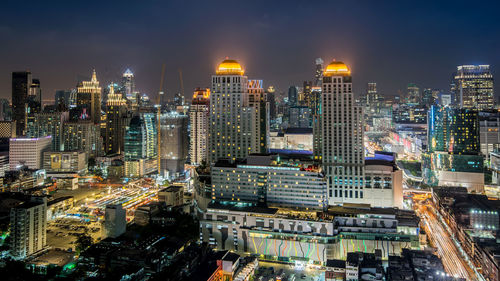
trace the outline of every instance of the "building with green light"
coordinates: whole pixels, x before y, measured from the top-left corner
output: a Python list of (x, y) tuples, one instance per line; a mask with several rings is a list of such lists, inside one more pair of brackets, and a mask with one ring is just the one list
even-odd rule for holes
[(157, 134), (157, 123), (155, 113), (143, 112), (132, 117), (129, 125), (126, 129), (124, 147), (125, 176), (130, 177), (137, 177), (157, 171), (158, 161), (157, 157), (158, 153)]
[(428, 152), (422, 156), (424, 181), (428, 184), (435, 186), (461, 186), (466, 187), (471, 190), (480, 191), (484, 188), (483, 159), (480, 150), (480, 140), (478, 112), (474, 110), (463, 108), (444, 107), (432, 106), (429, 111), (428, 116)]

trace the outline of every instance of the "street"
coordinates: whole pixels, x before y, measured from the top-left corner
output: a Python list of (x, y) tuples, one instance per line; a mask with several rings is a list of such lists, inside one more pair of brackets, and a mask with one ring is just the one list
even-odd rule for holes
[(479, 280), (472, 269), (469, 266), (461, 255), (459, 250), (446, 230), (431, 209), (429, 205), (419, 205), (417, 207), (421, 218), (424, 223), (424, 228), (430, 240), (437, 249), (437, 253), (442, 260), (445, 269), (447, 273), (455, 277), (465, 278), (467, 280)]

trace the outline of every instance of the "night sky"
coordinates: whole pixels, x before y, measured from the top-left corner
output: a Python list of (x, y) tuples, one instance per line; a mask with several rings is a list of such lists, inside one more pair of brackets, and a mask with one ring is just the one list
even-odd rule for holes
[[(377, 82), (380, 94), (395, 95), (399, 89), (404, 90), (410, 81), (422, 87), (449, 89), (450, 76), (458, 64), (491, 64), (495, 75), (500, 73), (500, 4), (496, 1), (429, 1), (217, 1), (146, 1), (1, 1), (0, 13), (0, 97), (11, 98), (11, 72), (30, 69), (34, 78), (40, 78), (44, 99), (53, 99), (55, 89), (67, 89), (75, 86), (79, 75), (90, 76), (91, 69), (95, 67), (101, 84), (119, 80), (123, 71), (128, 67), (136, 74), (136, 89), (155, 97), (158, 90), (162, 63), (166, 63), (166, 93), (171, 96), (180, 90), (178, 68), (183, 72), (186, 97), (190, 97), (194, 86), (210, 86), (210, 78), (217, 64), (227, 56), (239, 60), (249, 78), (263, 79), (265, 86), (273, 85), (281, 92), (286, 92), (289, 85), (301, 85), (303, 80), (311, 80), (314, 74), (314, 59), (321, 56), (327, 63), (334, 58), (345, 62), (352, 68), (355, 93), (364, 93), (366, 82)], [(500, 93), (500, 81), (496, 86), (496, 94)]]

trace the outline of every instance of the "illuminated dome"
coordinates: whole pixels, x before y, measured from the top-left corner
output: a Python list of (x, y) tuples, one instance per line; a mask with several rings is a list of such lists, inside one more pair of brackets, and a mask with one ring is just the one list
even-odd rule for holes
[(349, 76), (351, 73), (350, 69), (347, 66), (347, 65), (342, 62), (338, 61), (332, 61), (326, 68), (324, 71), (323, 76)]
[(218, 75), (243, 75), (244, 71), (239, 63), (235, 60), (231, 60), (226, 58), (218, 67), (216, 71), (217, 76)]

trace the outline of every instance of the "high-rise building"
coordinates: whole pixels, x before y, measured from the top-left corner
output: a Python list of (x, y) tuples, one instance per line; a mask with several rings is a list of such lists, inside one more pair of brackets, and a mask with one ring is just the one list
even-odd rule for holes
[(55, 104), (58, 111), (67, 111), (70, 109), (71, 103), (71, 97), (72, 91), (70, 90), (57, 90), (55, 93)]
[(316, 66), (315, 71), (315, 77), (314, 86), (318, 87), (321, 86), (322, 82), (323, 72), (324, 66), (324, 62), (321, 58), (317, 58), (315, 61)]
[(190, 132), (190, 161), (192, 165), (198, 165), (207, 160), (208, 133), (210, 105), (210, 88), (205, 89), (197, 88), (194, 93), (189, 114), (191, 131)]
[(494, 92), (493, 77), (489, 65), (462, 65), (457, 67), (457, 71), (454, 78), (452, 89), (461, 108), (472, 108), (481, 110), (493, 108), (495, 103), (494, 98)]
[(30, 169), (41, 169), (43, 162), (43, 152), (51, 149), (52, 140), (52, 136), (44, 136), (46, 137), (34, 138), (11, 138), (9, 145), (9, 165), (11, 170), (14, 170), (18, 168), (23, 165), (28, 167)]
[(95, 68), (92, 73), (91, 81), (81, 81), (77, 86), (77, 95), (78, 119), (86, 120), (87, 119), (91, 121), (96, 124), (100, 124), (101, 120), (101, 88), (97, 79)]
[(407, 87), (407, 91), (406, 102), (408, 104), (419, 104), (421, 101), (421, 97), (420, 88), (414, 83), (409, 83)]
[(123, 97), (121, 93), (115, 93), (113, 84), (111, 85), (106, 104), (106, 112), (105, 143), (105, 153), (111, 154), (116, 153), (121, 153), (124, 148), (124, 143), (125, 129), (130, 119), (128, 113), (126, 101)]
[(184, 164), (186, 163), (188, 154), (188, 127), (189, 119), (187, 115), (182, 115), (174, 111), (162, 114), (160, 117), (161, 140), (160, 141), (161, 148), (160, 149), (160, 164), (161, 174), (162, 174), (171, 178), (176, 176), (176, 175), (184, 172)]
[(63, 139), (64, 151), (83, 151), (87, 153), (87, 157), (91, 158), (99, 156), (102, 154), (102, 140), (100, 137), (100, 128), (99, 124), (95, 124), (89, 120), (88, 121), (66, 122), (63, 126)]
[(31, 72), (27, 71), (21, 72), (12, 72), (12, 112), (13, 110), (12, 119), (17, 122), (16, 130), (16, 134), (20, 136), (25, 135), (26, 131), (26, 121), (27, 117), (26, 110), (32, 82), (32, 77)]
[(274, 122), (274, 121), (276, 117), (276, 102), (275, 89), (273, 86), (269, 86), (266, 91), (267, 101), (269, 105), (269, 111), (270, 123)]
[(157, 124), (157, 117), (155, 113), (147, 112), (141, 112), (133, 116), (128, 127), (126, 128), (124, 148), (125, 174), (128, 176), (137, 177), (157, 171), (158, 167), (158, 140), (157, 133), (158, 129)]
[(484, 186), (483, 163), (483, 157), (480, 153), (480, 128), (477, 110), (462, 108), (442, 107), (432, 106), (429, 111), (428, 124), (428, 149), (427, 153), (423, 155), (423, 177), (425, 182), (430, 185), (449, 186), (462, 186), (474, 191), (481, 192)]
[(269, 117), (269, 106), (266, 95), (263, 88), (263, 80), (248, 80), (248, 105), (252, 111), (252, 122), (251, 126), (252, 130), (251, 136), (252, 138), (251, 145), (251, 149), (252, 153), (266, 153), (268, 146)]
[(127, 221), (126, 220), (126, 211), (120, 203), (115, 205), (107, 205), (105, 211), (104, 229), (105, 231), (106, 237), (116, 238), (125, 233)]
[(121, 85), (125, 92), (125, 97), (128, 98), (132, 96), (135, 92), (135, 81), (133, 72), (129, 69), (128, 69), (123, 73), (122, 78), (122, 85)]
[(63, 124), (69, 120), (69, 112), (64, 112), (61, 111), (57, 112), (46, 112), (38, 113), (34, 115), (34, 122), (28, 126), (27, 137), (35, 138), (47, 136), (52, 136), (52, 144), (51, 149), (54, 151), (59, 151), (64, 150), (63, 141)]
[(41, 103), (42, 98), (41, 91), (40, 83), (39, 79), (33, 79), (30, 88), (26, 109), (26, 132), (29, 128), (35, 121), (36, 120), (35, 115), (41, 112), (42, 108)]
[(299, 91), (297, 86), (290, 86), (288, 90), (288, 102), (289, 106), (297, 106), (298, 104), (299, 95)]
[(47, 201), (46, 197), (33, 197), (28, 201), (10, 209), (10, 224), (11, 228), (10, 243), (10, 251), (11, 255), (19, 259), (23, 259), (36, 253), (42, 250), (46, 247), (47, 217)]
[(212, 83), (210, 99), (209, 147), (209, 162), (214, 163), (219, 159), (226, 158), (234, 161), (239, 158), (245, 158), (251, 152), (252, 138), (252, 109), (248, 105), (248, 78), (244, 75), (244, 71), (238, 61), (226, 59), (218, 67), (215, 75), (212, 76)]
[(363, 115), (362, 108), (356, 105), (352, 91), (352, 79), (350, 70), (343, 62), (333, 61), (325, 69), (323, 75), (321, 104), (322, 104), (321, 122), (322, 146), (322, 162), (326, 173), (328, 188), (329, 204), (334, 205), (349, 202), (355, 203), (364, 202), (363, 184), (364, 172)]

